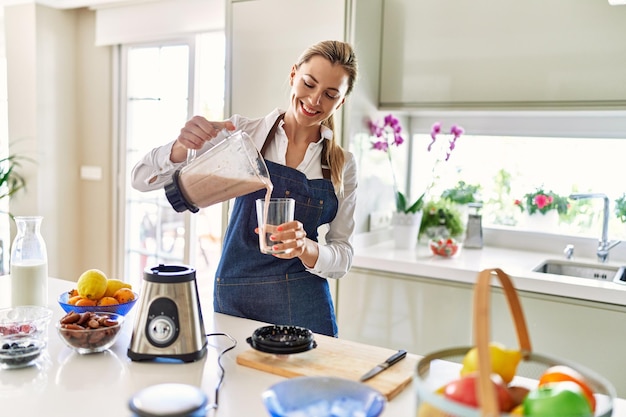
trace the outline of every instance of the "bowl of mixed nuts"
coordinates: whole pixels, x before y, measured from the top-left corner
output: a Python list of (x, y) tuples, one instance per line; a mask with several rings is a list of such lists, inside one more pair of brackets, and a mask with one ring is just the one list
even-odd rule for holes
[(56, 326), (58, 333), (65, 344), (80, 354), (86, 354), (102, 352), (113, 346), (119, 334), (124, 322), (124, 316), (115, 313), (107, 312), (86, 312), (80, 313), (73, 311), (63, 316)]

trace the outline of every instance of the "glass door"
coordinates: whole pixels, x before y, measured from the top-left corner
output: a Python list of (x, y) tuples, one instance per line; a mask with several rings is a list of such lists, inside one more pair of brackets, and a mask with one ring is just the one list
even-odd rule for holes
[(186, 121), (194, 114), (200, 114), (211, 120), (223, 120), (224, 96), (224, 32), (203, 34), (177, 41), (125, 46), (121, 47), (120, 70), (120, 156), (124, 179), (123, 197), (118, 198), (123, 228), (121, 241), (124, 249), (118, 268), (125, 280), (134, 285), (140, 285), (144, 269), (161, 263), (190, 265), (197, 269), (199, 278), (209, 274), (212, 287), (213, 272), (220, 254), (222, 230), (222, 205), (211, 206), (193, 215), (189, 212), (178, 213), (172, 209), (162, 189), (150, 192), (140, 192), (130, 187), (130, 174), (137, 161), (153, 148), (175, 139)]

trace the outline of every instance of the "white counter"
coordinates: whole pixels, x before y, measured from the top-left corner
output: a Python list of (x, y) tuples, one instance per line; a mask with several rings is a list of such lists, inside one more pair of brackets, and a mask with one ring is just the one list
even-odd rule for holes
[[(132, 333), (132, 312), (124, 326), (122, 333), (114, 346), (108, 351), (98, 354), (80, 355), (65, 346), (57, 334), (54, 325), (65, 313), (56, 301), (58, 295), (71, 289), (74, 283), (51, 278), (49, 291), (50, 297), (49, 306), (54, 312), (49, 332), (49, 344), (42, 366), (5, 371), (0, 369), (0, 399), (2, 416), (28, 417), (33, 416), (66, 417), (131, 416), (127, 403), (134, 393), (145, 387), (166, 382), (186, 383), (201, 387), (212, 403), (215, 399), (215, 389), (220, 373), (217, 363), (218, 353), (231, 344), (225, 337), (209, 337), (208, 355), (202, 361), (186, 364), (132, 362), (126, 355)], [(236, 338), (238, 346), (224, 355), (222, 362), (226, 373), (219, 397), (219, 409), (208, 412), (207, 416), (231, 417), (255, 417), (268, 416), (261, 400), (262, 391), (285, 378), (236, 364), (236, 358), (239, 353), (250, 348), (245, 340), (253, 331), (264, 324), (212, 312), (211, 300), (204, 300), (203, 313), (206, 333), (223, 332)], [(390, 417), (414, 416), (415, 400), (411, 385), (386, 405), (383, 416)], [(0, 307), (6, 307), (10, 304), (8, 295), (10, 291), (8, 276), (0, 277)]]
[[(426, 277), (473, 284), (479, 271), (490, 268), (500, 268), (510, 275), (513, 280), (515, 287), (519, 290), (605, 303), (626, 306), (626, 285), (590, 279), (572, 278), (535, 272), (531, 270), (546, 259), (558, 259), (560, 257), (543, 253), (491, 247), (476, 249), (462, 248), (458, 255), (449, 259), (432, 255), (428, 247), (422, 244), (415, 250), (396, 250), (390, 240), (373, 245), (356, 247), (353, 263), (354, 267), (363, 268), (412, 276)], [(576, 261), (593, 263), (598, 262), (594, 259), (576, 258)]]
[[(126, 404), (132, 395), (144, 387), (167, 382), (187, 383), (200, 387), (208, 396), (210, 401), (214, 401), (216, 385), (220, 374), (217, 362), (219, 352), (230, 345), (230, 341), (223, 337), (210, 337), (207, 356), (203, 360), (188, 364), (143, 363), (130, 361), (126, 353), (132, 332), (132, 311), (117, 342), (109, 351), (91, 355), (78, 355), (65, 346), (56, 333), (54, 324), (65, 314), (56, 301), (57, 295), (72, 288), (72, 282), (50, 278), (49, 306), (54, 312), (49, 332), (49, 345), (43, 362), (40, 366), (8, 371), (0, 370), (0, 401), (2, 405), (1, 415), (21, 417), (41, 415), (53, 417), (112, 416), (131, 416)], [(206, 333), (223, 332), (237, 339), (237, 347), (224, 355), (222, 362), (226, 372), (224, 382), (220, 391), (218, 411), (212, 410), (206, 416), (225, 417), (260, 417), (268, 415), (261, 402), (262, 391), (285, 378), (236, 364), (236, 356), (250, 347), (244, 340), (263, 323), (237, 318), (213, 312), (210, 306), (211, 300), (204, 300), (203, 312)], [(382, 415), (386, 417), (409, 417), (415, 415), (415, 399), (413, 387), (409, 386), (388, 403)], [(0, 308), (8, 306), (10, 292), (8, 275), (0, 278)], [(626, 416), (626, 401), (617, 400), (614, 416)], [(441, 263), (439, 259), (429, 262), (424, 258), (425, 268), (436, 269)], [(442, 273), (451, 274), (452, 264), (460, 263), (461, 259), (447, 261), (451, 266), (442, 268)]]

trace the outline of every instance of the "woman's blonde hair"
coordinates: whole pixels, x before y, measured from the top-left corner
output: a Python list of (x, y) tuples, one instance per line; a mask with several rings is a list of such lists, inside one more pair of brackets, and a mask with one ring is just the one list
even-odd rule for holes
[[(346, 97), (350, 94), (356, 82), (358, 70), (356, 56), (351, 46), (347, 43), (339, 41), (327, 40), (313, 45), (303, 52), (295, 66), (299, 68), (303, 63), (308, 62), (313, 56), (320, 56), (325, 58), (333, 64), (341, 65), (348, 75), (348, 87), (346, 93)], [(325, 158), (328, 162), (331, 172), (331, 179), (336, 190), (343, 190), (343, 181), (342, 174), (345, 161), (344, 151), (336, 139), (336, 135), (334, 123), (334, 113), (321, 123), (333, 131), (333, 138), (328, 142), (330, 146), (326, 146), (326, 153)]]

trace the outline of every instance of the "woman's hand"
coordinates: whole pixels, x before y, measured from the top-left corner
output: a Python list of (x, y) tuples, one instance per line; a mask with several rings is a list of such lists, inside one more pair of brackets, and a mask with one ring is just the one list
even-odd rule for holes
[(214, 138), (224, 129), (231, 130), (235, 130), (233, 123), (229, 121), (209, 121), (201, 116), (195, 116), (186, 122), (172, 148), (170, 159), (173, 162), (181, 162), (187, 159), (187, 149), (200, 149), (206, 141), (209, 141)]
[[(318, 250), (317, 243), (306, 237), (306, 233), (301, 222), (297, 221), (291, 221), (278, 226), (276, 232), (271, 235), (270, 239), (275, 242), (273, 249), (277, 251), (285, 251), (282, 253), (272, 255), (278, 258), (285, 259), (290, 259), (299, 257), (306, 267), (312, 268), (316, 263), (318, 256)], [(259, 231), (257, 227), (255, 231), (258, 235)]]
[(306, 233), (301, 222), (297, 221), (291, 221), (278, 226), (275, 232), (270, 237), (270, 241), (277, 242), (273, 245), (273, 249), (277, 251), (284, 251), (284, 253), (278, 254), (273, 254), (277, 257), (284, 259), (289, 259), (301, 256), (304, 252), (306, 248)]

